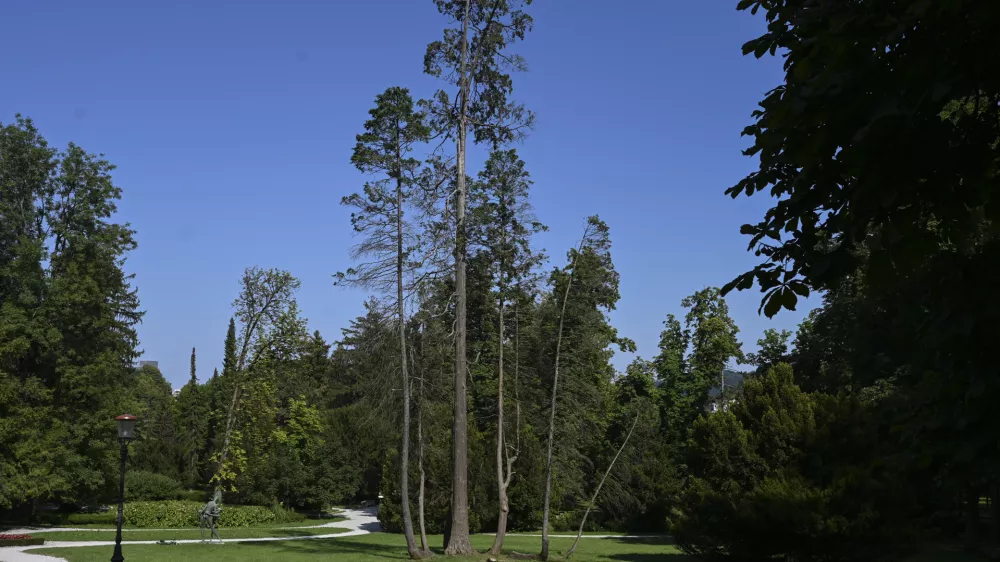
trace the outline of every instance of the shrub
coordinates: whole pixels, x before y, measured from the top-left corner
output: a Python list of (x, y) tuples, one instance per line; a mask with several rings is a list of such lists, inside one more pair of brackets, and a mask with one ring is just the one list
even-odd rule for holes
[(279, 504), (274, 504), (271, 509), (275, 516), (274, 523), (290, 523), (304, 520), (306, 516), (284, 506)]
[(29, 546), (44, 545), (44, 539), (38, 538), (10, 539), (6, 539), (0, 538), (0, 547)]
[(116, 511), (109, 511), (104, 513), (80, 513), (70, 514), (67, 519), (68, 523), (75, 525), (100, 524), (114, 524), (116, 521)]
[(790, 367), (781, 364), (762, 376), (748, 380), (732, 409), (700, 418), (693, 426), (688, 459), (692, 474), (672, 522), (672, 532), (682, 549), (708, 559), (863, 561), (900, 559), (912, 534), (905, 483), (884, 470), (877, 470), (871, 456), (878, 443), (869, 412), (855, 398), (805, 394), (794, 384)]
[[(124, 525), (140, 528), (159, 528), (198, 527), (198, 511), (205, 505), (200, 502), (176, 500), (174, 501), (146, 502), (141, 501), (126, 503), (124, 509)], [(218, 526), (223, 527), (245, 527), (276, 522), (276, 515), (271, 509), (261, 506), (241, 506), (224, 504)]]
[(181, 486), (179, 482), (167, 476), (147, 471), (135, 470), (126, 473), (126, 479), (125, 496), (127, 501), (146, 501), (171, 500), (180, 498)]

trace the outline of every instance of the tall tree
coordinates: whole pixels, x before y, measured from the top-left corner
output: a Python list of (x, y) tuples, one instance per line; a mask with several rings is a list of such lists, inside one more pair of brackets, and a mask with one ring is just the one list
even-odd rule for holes
[[(472, 221), (476, 242), (487, 262), (493, 265), (490, 269), (497, 308), (496, 360), (497, 364), (497, 396), (496, 465), (499, 509), (497, 530), (491, 554), (499, 554), (503, 546), (509, 510), (508, 491), (519, 447), (506, 441), (505, 423), (504, 350), (507, 344), (506, 318), (513, 291), (524, 289), (533, 271), (545, 257), (531, 248), (531, 236), (546, 228), (535, 219), (529, 200), (530, 177), (516, 150), (493, 150), (480, 176), (473, 196)], [(519, 444), (520, 420), (520, 405), (515, 422), (515, 435)], [(515, 356), (515, 363), (520, 359)]]
[(196, 350), (192, 347), (189, 382), (182, 387), (176, 401), (176, 410), (175, 419), (177, 436), (181, 457), (181, 475), (187, 486), (197, 486), (201, 477), (202, 465), (210, 445), (209, 430), (211, 411), (211, 393), (214, 389), (208, 384), (202, 386), (198, 385), (196, 367)]
[[(601, 394), (611, 383), (612, 372), (608, 372), (611, 353), (607, 347), (616, 343), (621, 349), (635, 351), (634, 343), (625, 338), (620, 338), (608, 322), (604, 311), (612, 311), (620, 296), (618, 287), (619, 277), (614, 268), (610, 253), (611, 245), (608, 226), (596, 215), (588, 218), (583, 235), (578, 246), (568, 252), (569, 263), (565, 269), (557, 269), (551, 274), (552, 295), (548, 298), (555, 317), (554, 349), (545, 464), (541, 558), (547, 561), (549, 552), (549, 524), (553, 483), (553, 464), (556, 445), (557, 407), (560, 395), (560, 378), (564, 355), (571, 357), (577, 371), (572, 378), (567, 377), (567, 383), (574, 383), (575, 388), (587, 388), (589, 394)], [(568, 428), (562, 446), (579, 452), (579, 448), (567, 443), (573, 433), (578, 436), (584, 429), (585, 414), (578, 412), (574, 415), (576, 427)], [(586, 407), (578, 403), (576, 409), (585, 411)], [(604, 377), (600, 371), (603, 362)]]
[(50, 148), (29, 119), (17, 116), (14, 123), (0, 126), (0, 419), (11, 421), (0, 424), (0, 503), (28, 505), (53, 497), (85, 501), (108, 491), (114, 474), (106, 460), (114, 450), (105, 438), (115, 411), (131, 406), (128, 395), (120, 391), (129, 384), (137, 343), (135, 325), (141, 318), (137, 294), (124, 270), (125, 257), (136, 245), (132, 228), (113, 220), (122, 190), (112, 182), (113, 164), (71, 143), (62, 153)]
[(364, 125), (365, 132), (358, 135), (351, 162), (361, 171), (381, 177), (365, 185), (363, 194), (355, 194), (345, 197), (342, 203), (358, 209), (352, 216), (352, 227), (365, 238), (353, 251), (354, 259), (371, 259), (337, 276), (339, 282), (366, 287), (394, 295), (399, 351), (402, 397), (402, 432), (400, 486), (404, 532), (410, 557), (417, 558), (423, 555), (416, 545), (409, 502), (410, 379), (408, 369), (406, 337), (406, 292), (412, 288), (407, 278), (414, 273), (413, 255), (419, 242), (408, 221), (406, 209), (413, 206), (410, 199), (417, 194), (414, 189), (420, 162), (410, 156), (415, 145), (429, 140), (430, 130), (424, 122), (424, 115), (414, 110), (413, 100), (405, 88), (391, 87), (376, 97), (376, 106), (368, 112), (372, 116)]
[[(782, 51), (784, 81), (767, 93), (744, 133), (753, 140), (746, 153), (759, 161), (758, 168), (727, 191), (733, 197), (766, 192), (774, 199), (760, 221), (742, 227), (760, 264), (728, 284), (726, 289), (761, 287), (763, 312), (770, 317), (783, 308), (794, 309), (798, 298), (811, 290), (838, 291), (848, 279), (862, 279), (863, 300), (873, 314), (857, 326), (879, 324), (876, 373), (891, 372), (906, 407), (895, 408), (901, 417), (891, 423), (911, 446), (905, 449), (927, 464), (929, 455), (944, 468), (940, 479), (963, 482), (970, 517), (968, 537), (975, 538), (978, 490), (985, 480), (993, 479), (1000, 457), (994, 444), (1000, 436), (993, 412), (1000, 390), (992, 348), (1000, 315), (1000, 274), (994, 265), (1000, 257), (996, 179), (1000, 145), (1000, 80), (984, 61), (1000, 56), (994, 37), (1000, 30), (1000, 12), (995, 4), (977, 1), (902, 3), (828, 2), (818, 9), (812, 3), (745, 0), (738, 7), (766, 13), (768, 31), (744, 44), (744, 53), (760, 57)], [(820, 376), (822, 385), (850, 383), (870, 374), (857, 370)], [(850, 317), (844, 310), (833, 316)]]
[(446, 28), (443, 39), (429, 43), (425, 57), (425, 73), (445, 79), (457, 89), (453, 96), (443, 90), (437, 91), (433, 100), (427, 103), (435, 129), (455, 141), (455, 285), (456, 303), (453, 440), (452, 519), (446, 551), (448, 555), (469, 555), (475, 552), (469, 541), (468, 482), (467, 371), (466, 342), (466, 264), (467, 260), (466, 205), (467, 192), (466, 177), (467, 135), (471, 126), (475, 141), (491, 141), (494, 145), (512, 141), (531, 124), (532, 117), (523, 107), (508, 100), (513, 87), (509, 72), (526, 68), (523, 58), (505, 52), (509, 45), (523, 38), (532, 25), (532, 18), (520, 8), (531, 0), (435, 0), (437, 10), (459, 26)]
[(722, 386), (724, 370), (731, 361), (744, 359), (737, 336), (738, 329), (729, 314), (728, 306), (717, 288), (708, 287), (682, 299), (681, 305), (688, 309), (683, 326), (672, 314), (667, 316), (666, 329), (661, 333), (660, 354), (653, 360), (658, 376), (662, 381), (662, 396), (664, 403), (663, 421), (670, 446), (675, 452), (675, 461), (682, 462), (682, 451), (687, 441), (689, 429), (694, 420), (705, 411), (713, 387)]
[(262, 356), (260, 352), (268, 350), (269, 345), (280, 332), (277, 328), (291, 312), (294, 316), (295, 305), (294, 292), (300, 287), (300, 282), (287, 272), (275, 269), (264, 270), (255, 266), (245, 270), (241, 280), (241, 292), (232, 304), (236, 309), (236, 317), (242, 325), (238, 345), (239, 350), (233, 369), (225, 427), (220, 448), (216, 453), (216, 470), (212, 479), (216, 484), (216, 489), (221, 489), (226, 481), (231, 481), (236, 474), (227, 463), (236, 418), (239, 412), (241, 392), (248, 382), (246, 375)]

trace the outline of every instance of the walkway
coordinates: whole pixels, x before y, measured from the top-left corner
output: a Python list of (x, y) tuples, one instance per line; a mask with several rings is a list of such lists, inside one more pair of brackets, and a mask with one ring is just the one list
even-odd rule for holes
[[(232, 539), (223, 539), (223, 543), (286, 541), (320, 539), (333, 539), (343, 537), (362, 535), (380, 531), (381, 527), (376, 517), (377, 507), (358, 510), (345, 510), (340, 513), (345, 519), (319, 525), (293, 527), (297, 529), (334, 527), (340, 529), (348, 529), (348, 531), (334, 534), (325, 534), (296, 537), (279, 537)], [(114, 541), (47, 541), (44, 545), (25, 547), (8, 547), (0, 548), (0, 562), (65, 562), (63, 559), (34, 554), (27, 551), (42, 548), (56, 548), (98, 546), (114, 546)], [(52, 531), (85, 530), (89, 531), (94, 529), (78, 529), (55, 528), (38, 530), (16, 530), (11, 532), (30, 533), (34, 535)], [(143, 544), (156, 544), (158, 541), (123, 541), (122, 545)], [(177, 540), (176, 544), (201, 543), (199, 539)], [(105, 533), (108, 529), (96, 529)]]

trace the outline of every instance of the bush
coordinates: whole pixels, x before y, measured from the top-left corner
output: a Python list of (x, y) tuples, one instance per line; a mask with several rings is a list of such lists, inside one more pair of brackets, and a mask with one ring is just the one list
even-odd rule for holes
[(274, 523), (289, 523), (298, 522), (303, 520), (307, 517), (291, 509), (286, 508), (280, 504), (276, 504), (271, 507), (271, 510), (275, 516)]
[(781, 364), (762, 376), (748, 380), (732, 409), (700, 418), (693, 426), (688, 459), (692, 474), (672, 522), (672, 533), (683, 550), (709, 559), (863, 561), (900, 559), (913, 535), (904, 480), (876, 467), (871, 452), (878, 450), (875, 428), (865, 407), (854, 398), (804, 394), (793, 382), (791, 368)]
[(126, 482), (125, 493), (126, 501), (144, 501), (173, 500), (180, 498), (181, 486), (179, 482), (167, 476), (142, 470), (135, 470), (126, 473)]
[(109, 511), (104, 513), (80, 513), (70, 514), (67, 519), (68, 523), (75, 525), (100, 524), (116, 524), (116, 511)]
[[(136, 502), (126, 503), (124, 509), (124, 524), (131, 527), (144, 528), (198, 527), (198, 511), (205, 505), (200, 502), (176, 500), (174, 501), (146, 502)], [(277, 522), (276, 513), (269, 508), (261, 506), (237, 506), (224, 504), (218, 527), (246, 527)]]
[(26, 538), (24, 539), (0, 539), (0, 547), (29, 546), (44, 545), (44, 539), (38, 538)]

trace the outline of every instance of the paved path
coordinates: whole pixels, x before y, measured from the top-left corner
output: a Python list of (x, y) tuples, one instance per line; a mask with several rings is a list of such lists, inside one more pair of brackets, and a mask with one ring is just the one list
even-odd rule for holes
[[(229, 539), (223, 539), (223, 543), (285, 541), (296, 540), (327, 539), (368, 534), (372, 532), (379, 532), (381, 528), (376, 516), (377, 507), (358, 510), (344, 510), (341, 514), (345, 519), (313, 526), (288, 527), (289, 529), (320, 528), (328, 528), (349, 529), (346, 532), (295, 537), (280, 537)], [(47, 541), (44, 545), (27, 547), (8, 547), (0, 548), (0, 562), (66, 562), (62, 559), (30, 553), (32, 549), (95, 546), (114, 546), (114, 541)], [(25, 532), (33, 534), (52, 531), (78, 530), (63, 528), (59, 529), (31, 530), (19, 530), (11, 532)], [(123, 545), (140, 544), (156, 544), (157, 541), (122, 541)], [(201, 543), (199, 539), (174, 541), (178, 544)], [(89, 531), (96, 529), (77, 529)], [(104, 532), (108, 529), (97, 529)]]

